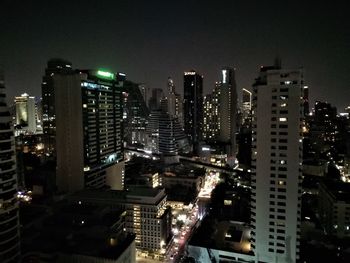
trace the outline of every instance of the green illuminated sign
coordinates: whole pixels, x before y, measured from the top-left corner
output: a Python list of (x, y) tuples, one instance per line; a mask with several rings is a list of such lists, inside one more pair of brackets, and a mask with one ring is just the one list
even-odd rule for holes
[(114, 79), (114, 74), (109, 72), (98, 70), (97, 73), (97, 75), (101, 76), (101, 77), (110, 79)]

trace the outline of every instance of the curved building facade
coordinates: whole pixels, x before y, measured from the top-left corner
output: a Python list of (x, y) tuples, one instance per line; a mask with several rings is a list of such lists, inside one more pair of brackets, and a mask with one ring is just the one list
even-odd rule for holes
[(3, 78), (0, 72), (0, 262), (19, 262), (19, 243), (18, 205), (16, 196), (17, 192), (16, 160), (14, 145), (14, 138), (10, 114), (6, 102), (5, 90)]
[(180, 125), (177, 118), (171, 116), (167, 113), (163, 112), (159, 110), (156, 110), (151, 112), (146, 130), (148, 141), (146, 148), (154, 153), (162, 154), (164, 156), (175, 156), (179, 154), (177, 153), (189, 152), (189, 144), (187, 138)]

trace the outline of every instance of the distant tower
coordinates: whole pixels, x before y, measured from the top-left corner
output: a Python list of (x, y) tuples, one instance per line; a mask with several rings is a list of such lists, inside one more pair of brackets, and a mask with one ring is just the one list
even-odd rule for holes
[(161, 105), (160, 104), (163, 97), (163, 90), (160, 88), (155, 88), (153, 89), (152, 90), (152, 95), (150, 99), (148, 104), (149, 108), (150, 111), (155, 110), (156, 110), (160, 109)]
[(178, 153), (189, 153), (189, 147), (188, 140), (176, 117), (172, 116), (165, 112), (159, 110), (157, 111), (152, 111), (149, 116), (149, 122), (146, 130), (147, 132), (147, 140), (148, 140), (146, 148), (150, 150), (155, 153), (161, 154), (164, 161), (168, 163), (172, 163), (179, 162), (179, 158)]
[(16, 161), (14, 143), (14, 137), (11, 118), (6, 101), (4, 81), (2, 72), (0, 72), (0, 160), (0, 221), (0, 262), (20, 262), (19, 258), (20, 254), (19, 222), (18, 217), (18, 204), (16, 196), (17, 191)]
[(55, 156), (56, 154), (55, 150), (56, 148), (56, 126), (55, 103), (55, 95), (53, 83), (53, 76), (58, 73), (63, 74), (70, 74), (73, 72), (72, 68), (72, 64), (68, 61), (60, 59), (49, 59), (42, 82), (42, 103), (43, 123), (44, 143), (47, 154)]
[(236, 126), (237, 126), (236, 120), (237, 110), (237, 91), (235, 77), (235, 73), (233, 68), (226, 67), (221, 70), (221, 79), (220, 90), (219, 105), (220, 127), (219, 141), (227, 143), (230, 145), (227, 153), (229, 157), (230, 156), (234, 156), (235, 152), (236, 143), (235, 142)]
[(145, 130), (149, 113), (148, 109), (145, 102), (143, 98), (141, 86), (140, 84), (137, 84), (128, 80), (125, 80), (123, 86), (123, 132), (124, 140), (129, 144), (139, 144), (144, 145), (146, 137)]
[(20, 133), (32, 133), (32, 134), (36, 132), (36, 115), (35, 98), (25, 93), (20, 96), (16, 97), (15, 98), (16, 115), (15, 122), (16, 126), (20, 127)]
[(199, 143), (202, 139), (203, 108), (203, 77), (195, 71), (191, 69), (191, 71), (184, 72), (184, 126), (185, 132), (189, 138), (190, 142), (193, 146), (193, 152), (198, 154), (199, 150)]
[(261, 68), (260, 73), (253, 86), (252, 151), (252, 226), (252, 248), (256, 257), (256, 262), (271, 262), (288, 263), (297, 262), (299, 258), (301, 187), (302, 143), (301, 130), (303, 84), (303, 76), (301, 70), (282, 70), (278, 64), (274, 66)]
[(215, 141), (219, 138), (218, 137), (220, 130), (220, 126), (219, 107), (220, 87), (221, 83), (220, 82), (216, 82), (213, 90), (211, 94), (209, 94), (204, 97), (203, 110), (203, 138), (206, 142)]
[(171, 94), (175, 93), (175, 86), (173, 81), (171, 77), (168, 77), (168, 84), (167, 82), (168, 86), (168, 93)]
[(244, 121), (248, 119), (249, 119), (251, 115), (252, 99), (252, 92), (244, 88), (242, 90), (242, 123), (246, 122)]
[(143, 97), (143, 99), (146, 104), (148, 103), (149, 91), (149, 87), (147, 87), (147, 85), (143, 83), (141, 83), (140, 85), (139, 83), (139, 88), (141, 93)]
[(308, 86), (304, 86), (303, 89), (303, 108), (304, 116), (310, 115), (309, 114), (309, 90)]
[(169, 94), (166, 98), (167, 106), (166, 108), (168, 113), (172, 116), (177, 118), (182, 127), (183, 127), (183, 106), (180, 94), (176, 93), (175, 86), (173, 81), (170, 76), (167, 83), (168, 85), (168, 90)]

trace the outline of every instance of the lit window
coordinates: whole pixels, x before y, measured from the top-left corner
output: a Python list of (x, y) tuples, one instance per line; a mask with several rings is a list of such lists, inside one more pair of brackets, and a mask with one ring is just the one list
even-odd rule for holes
[(279, 121), (282, 122), (286, 122), (287, 120), (287, 118), (283, 117), (279, 118)]

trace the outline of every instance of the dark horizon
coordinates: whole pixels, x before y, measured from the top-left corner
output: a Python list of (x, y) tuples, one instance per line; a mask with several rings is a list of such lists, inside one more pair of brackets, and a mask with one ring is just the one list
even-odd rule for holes
[(0, 19), (2, 27), (0, 46), (0, 66), (4, 70), (8, 99), (25, 92), (35, 96), (41, 96), (41, 81), (48, 59), (57, 57), (71, 61), (74, 68), (104, 68), (114, 71), (125, 72), (130, 80), (141, 83), (145, 83), (151, 88), (162, 88), (166, 90), (167, 79), (170, 75), (174, 80), (177, 92), (183, 94), (183, 71), (194, 69), (204, 76), (204, 96), (211, 91), (219, 77), (220, 67), (231, 66), (236, 68), (236, 78), (239, 91), (243, 88), (249, 89), (257, 76), (261, 65), (271, 65), (278, 54), (282, 60), (282, 67), (287, 68), (303, 67), (305, 72), (305, 83), (310, 89), (311, 108), (315, 100), (327, 101), (338, 108), (341, 113), (349, 103), (350, 91), (347, 87), (350, 82), (350, 75), (348, 71), (350, 63), (350, 23), (344, 3), (336, 5), (332, 3), (322, 4), (305, 3), (297, 1), (253, 3), (249, 4), (243, 1), (222, 1), (218, 2), (200, 1), (180, 1), (165, 3), (161, 1), (120, 1), (113, 3), (106, 1), (91, 1), (80, 3), (68, 1), (14, 1), (4, 0), (1, 5), (4, 14)]

